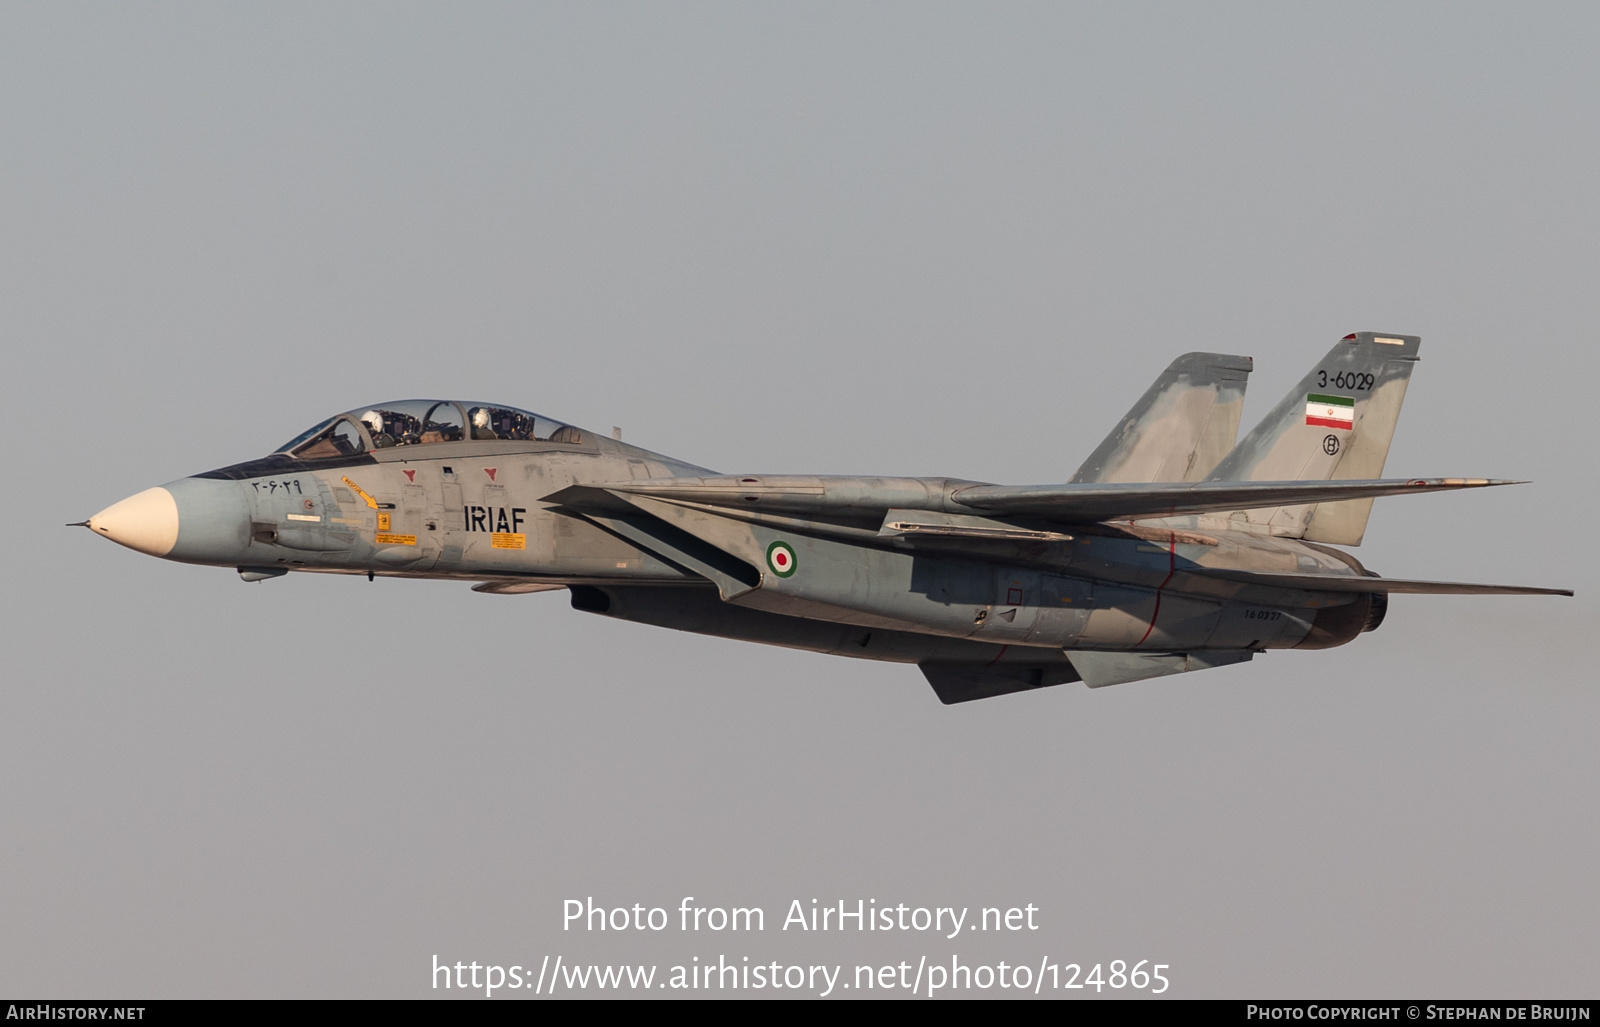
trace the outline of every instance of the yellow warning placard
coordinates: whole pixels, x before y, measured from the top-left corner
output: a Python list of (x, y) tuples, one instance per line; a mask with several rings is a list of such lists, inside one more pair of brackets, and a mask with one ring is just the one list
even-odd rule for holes
[(391, 515), (386, 512), (379, 512), (377, 515), (377, 530), (380, 532), (388, 532), (391, 528)]
[(370, 508), (377, 509), (379, 504), (377, 503), (376, 499), (367, 493), (348, 476), (340, 476), (343, 483), (359, 495)]
[(525, 533), (492, 532), (490, 536), (491, 549), (525, 550), (526, 546), (525, 542), (526, 538)]
[(417, 544), (415, 535), (411, 535), (384, 533), (377, 533), (374, 541), (379, 545), (402, 545), (413, 546)]

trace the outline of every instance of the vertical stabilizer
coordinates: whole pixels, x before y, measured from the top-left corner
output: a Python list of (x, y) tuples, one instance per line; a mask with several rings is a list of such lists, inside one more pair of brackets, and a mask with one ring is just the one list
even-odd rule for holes
[(1245, 390), (1252, 363), (1250, 357), (1196, 352), (1178, 357), (1147, 390), (1071, 478), (1072, 483), (1087, 483), (1200, 481), (1233, 448), (1242, 411)]
[[(1361, 331), (1343, 338), (1283, 400), (1208, 475), (1211, 481), (1274, 481), (1379, 478), (1381, 474), (1420, 344), (1420, 337)], [(1351, 501), (1243, 511), (1203, 518), (1210, 525), (1347, 545), (1358, 545), (1364, 533), (1372, 500)]]

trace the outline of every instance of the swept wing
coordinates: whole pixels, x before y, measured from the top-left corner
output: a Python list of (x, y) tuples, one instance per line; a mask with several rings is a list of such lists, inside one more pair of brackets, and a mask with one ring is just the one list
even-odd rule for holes
[(1517, 586), (1384, 578), (1375, 576), (1354, 576), (1265, 572), (1230, 569), (1202, 568), (1186, 568), (1187, 573), (1256, 585), (1328, 592), (1357, 593), (1464, 595), (1574, 595), (1573, 590)]
[(1066, 525), (1146, 518), (1460, 490), (1519, 483), (1511, 481), (1474, 478), (1390, 479), (1347, 481), (1200, 482), (1002, 486), (934, 479), (877, 479), (765, 476), (759, 479), (695, 478), (638, 480), (572, 487), (547, 497), (545, 501), (585, 509), (628, 496), (825, 520), (878, 521), (891, 509), (967, 512), (981, 515), (1026, 516)]

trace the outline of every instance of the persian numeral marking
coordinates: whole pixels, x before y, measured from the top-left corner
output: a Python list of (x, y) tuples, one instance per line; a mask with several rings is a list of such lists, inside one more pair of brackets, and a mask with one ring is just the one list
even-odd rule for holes
[(264, 488), (269, 495), (274, 495), (280, 488), (287, 494), (304, 495), (300, 479), (281, 480), (251, 481), (252, 486), (257, 494), (261, 493)]

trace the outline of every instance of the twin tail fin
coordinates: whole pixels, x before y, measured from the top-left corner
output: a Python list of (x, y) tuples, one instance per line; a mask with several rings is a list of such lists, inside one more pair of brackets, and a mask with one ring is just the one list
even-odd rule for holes
[(1180, 356), (1160, 375), (1070, 479), (1071, 483), (1195, 482), (1203, 479), (1235, 444), (1248, 376), (1253, 366), (1250, 357), (1196, 352)]
[[(1211, 471), (1208, 481), (1282, 481), (1363, 480), (1380, 479), (1420, 345), (1420, 337), (1376, 332), (1357, 332), (1343, 338)], [(1315, 504), (1261, 508), (1208, 515), (1206, 525), (1350, 546), (1361, 544), (1373, 500), (1357, 499)]]

